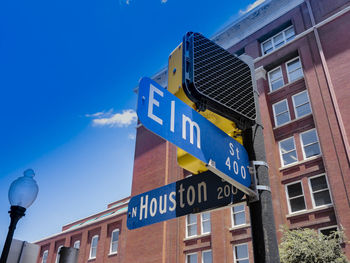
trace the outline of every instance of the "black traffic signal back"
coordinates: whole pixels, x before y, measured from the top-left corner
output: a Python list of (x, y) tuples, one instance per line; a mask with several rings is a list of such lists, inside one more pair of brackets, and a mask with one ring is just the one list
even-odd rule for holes
[(208, 109), (235, 122), (238, 128), (243, 130), (252, 126), (255, 122), (256, 116), (251, 69), (247, 64), (237, 57), (205, 37), (199, 33), (191, 33), (186, 34), (183, 41), (183, 87), (186, 94), (196, 105), (197, 109), (202, 110)]

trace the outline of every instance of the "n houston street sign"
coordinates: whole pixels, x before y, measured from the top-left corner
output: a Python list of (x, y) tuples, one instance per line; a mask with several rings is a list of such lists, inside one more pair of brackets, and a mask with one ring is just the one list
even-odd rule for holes
[(179, 99), (154, 81), (148, 78), (144, 78), (140, 81), (137, 108), (137, 113), (140, 121), (148, 129), (179, 147), (208, 165), (208, 169), (212, 171), (225, 180), (249, 195), (253, 194), (252, 190), (248, 187), (251, 185), (251, 176), (249, 172), (249, 161), (247, 152), (243, 146)]
[(173, 183), (154, 189), (131, 198), (128, 205), (128, 212), (127, 225), (128, 229), (134, 229), (159, 222), (189, 214), (226, 206), (230, 204), (236, 203), (241, 201), (244, 193), (240, 191), (229, 183), (226, 182), (216, 175), (209, 171), (199, 175), (195, 175)]

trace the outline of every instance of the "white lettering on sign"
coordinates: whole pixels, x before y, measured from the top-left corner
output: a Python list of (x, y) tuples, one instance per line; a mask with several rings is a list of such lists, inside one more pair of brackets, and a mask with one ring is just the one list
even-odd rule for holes
[(154, 93), (156, 93), (162, 97), (163, 97), (164, 93), (160, 90), (155, 87), (155, 86), (151, 84), (150, 87), (149, 97), (148, 112), (148, 117), (152, 119), (161, 125), (163, 124), (163, 120), (161, 119), (157, 116), (153, 114), (153, 105), (159, 107), (159, 101), (157, 101), (154, 97)]
[(231, 167), (232, 168), (235, 175), (238, 175), (240, 170), (241, 176), (244, 180), (246, 177), (246, 172), (245, 167), (241, 165), (239, 168), (238, 162), (234, 159), (240, 160), (239, 152), (239, 148), (237, 146), (236, 150), (234, 146), (232, 143), (229, 143), (229, 152), (231, 156), (231, 157), (229, 156), (226, 158), (225, 165), (229, 168), (227, 169), (231, 171)]
[(190, 133), (190, 143), (193, 144), (194, 136), (194, 127), (196, 128), (197, 140), (197, 148), (201, 149), (200, 144), (200, 128), (198, 124), (190, 119), (190, 118), (184, 115), (182, 115), (182, 137), (185, 141), (186, 139), (186, 133), (187, 129), (186, 124), (189, 123)]
[[(168, 211), (174, 211), (176, 208), (176, 196), (178, 194), (174, 191), (168, 195), (166, 194), (151, 198), (149, 203), (149, 195), (141, 196), (140, 203), (139, 220), (147, 219), (149, 217), (147, 216), (154, 217), (160, 214), (164, 214)], [(183, 184), (180, 184), (178, 191), (180, 207), (183, 208), (186, 206), (191, 206), (195, 204), (197, 199), (198, 203), (204, 202), (208, 200), (207, 193), (207, 185), (205, 182), (201, 182), (196, 185), (191, 185), (186, 188), (184, 188)], [(132, 217), (137, 217), (137, 207), (134, 207), (132, 211)]]

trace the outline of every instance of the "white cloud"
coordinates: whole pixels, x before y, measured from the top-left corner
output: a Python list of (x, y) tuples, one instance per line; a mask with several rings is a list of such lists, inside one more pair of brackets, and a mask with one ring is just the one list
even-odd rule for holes
[(112, 109), (107, 112), (100, 112), (93, 114), (88, 114), (84, 115), (87, 117), (91, 117), (93, 118), (92, 123), (94, 126), (100, 126), (119, 127), (127, 127), (134, 123), (136, 123), (137, 119), (137, 115), (135, 111), (131, 109), (121, 111), (123, 112), (121, 113), (113, 113)]
[(248, 5), (245, 10), (240, 10), (239, 13), (241, 15), (248, 13), (250, 11), (260, 5), (266, 1), (267, 0), (257, 0), (253, 3)]
[(119, 0), (120, 4), (124, 4), (129, 5), (132, 0)]
[(168, 0), (161, 0), (161, 3), (167, 3)]

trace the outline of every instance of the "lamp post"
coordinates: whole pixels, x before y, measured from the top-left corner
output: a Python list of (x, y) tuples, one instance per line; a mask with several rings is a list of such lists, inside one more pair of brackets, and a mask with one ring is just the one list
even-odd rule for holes
[(13, 181), (9, 189), (8, 196), (11, 207), (9, 212), (11, 220), (8, 233), (1, 256), (0, 263), (6, 263), (12, 241), (15, 228), (19, 219), (25, 215), (26, 210), (35, 200), (37, 196), (38, 192), (38, 186), (36, 182), (33, 178), (35, 174), (32, 169), (28, 169), (24, 171), (24, 176), (20, 177)]

